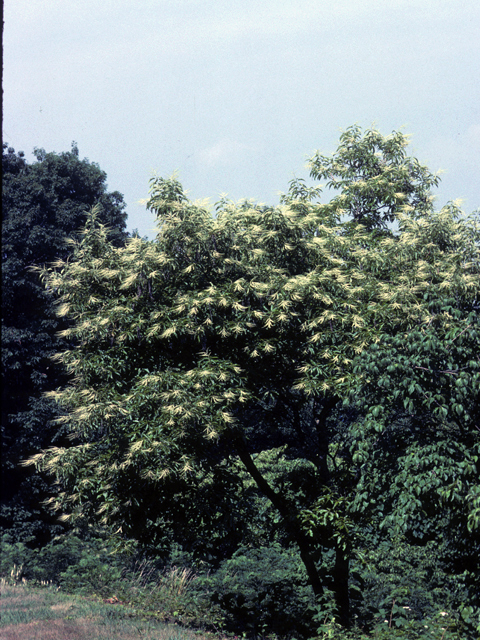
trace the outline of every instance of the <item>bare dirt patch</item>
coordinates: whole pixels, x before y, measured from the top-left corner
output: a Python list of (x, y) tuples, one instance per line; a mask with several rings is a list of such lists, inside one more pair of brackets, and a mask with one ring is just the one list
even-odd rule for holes
[(0, 640), (40, 640), (89, 640), (93, 637), (99, 637), (92, 626), (79, 620), (69, 621), (61, 620), (35, 621), (25, 624), (10, 625), (0, 630)]

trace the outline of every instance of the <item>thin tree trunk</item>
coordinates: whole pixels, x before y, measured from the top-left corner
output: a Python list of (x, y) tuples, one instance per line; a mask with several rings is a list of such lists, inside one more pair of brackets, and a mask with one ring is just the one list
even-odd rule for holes
[[(349, 557), (340, 548), (335, 547), (335, 562), (333, 574), (333, 588), (338, 614), (338, 621), (344, 626), (348, 626), (350, 622), (349, 574)], [(327, 429), (327, 421), (335, 407), (339, 401), (338, 397), (332, 396), (325, 399), (322, 404), (320, 410), (316, 411), (314, 406), (313, 419), (318, 439), (319, 463), (317, 467), (321, 478), (326, 485), (331, 484), (331, 476), (327, 461), (330, 441)]]
[(257, 468), (242, 439), (240, 438), (236, 441), (238, 455), (247, 470), (254, 480), (262, 494), (265, 495), (279, 512), (283, 519), (285, 526), (294, 538), (299, 548), (301, 558), (307, 572), (310, 584), (316, 597), (323, 595), (323, 588), (311, 550), (311, 546), (307, 537), (301, 530), (299, 524), (295, 522), (290, 509), (284, 498), (273, 489), (268, 483)]
[(328, 458), (330, 439), (327, 429), (327, 421), (339, 400), (336, 396), (329, 396), (321, 403), (315, 399), (314, 402), (312, 416), (313, 424), (313, 428), (316, 433), (317, 439), (317, 456), (316, 465), (322, 481), (325, 485), (330, 484), (331, 476), (328, 466)]
[(350, 609), (349, 586), (349, 558), (342, 549), (337, 547), (335, 551), (334, 582), (334, 586), (335, 598), (338, 610), (338, 620), (342, 626), (348, 627), (350, 623)]

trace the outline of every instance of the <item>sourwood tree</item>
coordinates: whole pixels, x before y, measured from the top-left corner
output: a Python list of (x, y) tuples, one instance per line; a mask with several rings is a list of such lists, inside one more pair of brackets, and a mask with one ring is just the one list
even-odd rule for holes
[[(424, 467), (412, 464), (412, 455), (433, 443), (438, 455), (449, 434), (464, 430), (464, 439), (452, 465), (462, 468), (461, 454), (468, 452), (461, 491), (438, 485), (446, 500), (463, 500), (462, 530), (478, 532), (478, 432), (475, 403), (478, 398), (478, 297), (480, 292), (478, 216), (464, 217), (454, 205), (435, 212), (430, 191), (438, 179), (406, 153), (407, 138), (398, 132), (387, 136), (353, 127), (344, 133), (332, 159), (315, 154), (310, 163), (313, 178), (327, 178), (334, 195), (327, 203), (319, 202), (321, 189), (295, 179), (277, 207), (221, 200), (214, 209), (189, 201), (177, 179), (153, 178), (148, 206), (158, 217), (158, 234), (155, 242), (132, 238), (125, 247), (114, 247), (94, 209), (69, 261), (61, 260), (41, 272), (48, 288), (59, 296), (57, 315), (73, 320), (62, 336), (72, 345), (57, 356), (72, 376), (68, 385), (49, 394), (67, 413), (58, 422), (71, 433), (71, 446), (49, 448), (29, 461), (54, 475), (62, 490), (51, 502), (67, 519), (100, 521), (127, 537), (158, 536), (205, 532), (205, 510), (196, 499), (208, 485), (225, 511), (236, 506), (248, 480), (276, 513), (284, 544), (296, 545), (317, 601), (322, 605), (333, 591), (338, 619), (347, 626), (351, 620), (350, 563), (362, 546), (361, 527), (376, 518), (387, 526), (401, 526), (415, 536), (417, 484)], [(411, 434), (398, 455), (392, 447), (391, 433), (403, 426)], [(326, 553), (334, 556), (327, 574), (319, 569)], [(389, 511), (381, 518), (371, 505), (382, 502)], [(417, 444), (416, 434), (423, 426), (429, 437)], [(225, 519), (212, 519), (209, 526), (227, 527)], [(384, 483), (370, 481), (371, 470)], [(254, 504), (244, 501), (245, 514)]]

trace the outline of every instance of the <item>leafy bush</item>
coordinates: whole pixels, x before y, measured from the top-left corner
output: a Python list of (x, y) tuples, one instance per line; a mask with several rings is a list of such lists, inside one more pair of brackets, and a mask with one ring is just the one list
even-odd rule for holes
[(112, 562), (111, 558), (107, 559), (100, 553), (92, 554), (81, 558), (78, 564), (70, 565), (65, 571), (60, 573), (60, 584), (68, 593), (76, 593), (89, 594), (93, 593), (104, 596), (110, 596), (122, 578), (122, 568)]
[(72, 592), (105, 594), (110, 591), (113, 582), (120, 580), (122, 571), (120, 559), (112, 555), (113, 549), (103, 540), (99, 538), (93, 538), (89, 540), (83, 540), (73, 535), (65, 536), (54, 540), (40, 549), (31, 549), (23, 542), (12, 543), (8, 535), (3, 535), (2, 540), (2, 551), (0, 563), (0, 575), (8, 577), (14, 568), (17, 579), (23, 578), (38, 583), (55, 583), (67, 591)]
[(223, 562), (218, 572), (203, 581), (203, 587), (211, 589), (211, 602), (219, 605), (224, 614), (225, 624), (230, 631), (259, 634), (269, 633), (283, 636), (291, 634), (308, 634), (314, 628), (307, 622), (312, 620), (314, 604), (311, 588), (307, 582), (307, 577), (298, 555), (277, 545), (267, 548), (249, 549), (241, 548), (229, 559)]
[(12, 576), (15, 582), (23, 577), (31, 577), (31, 575), (25, 575), (29, 570), (33, 563), (33, 558), (35, 554), (33, 550), (28, 548), (24, 542), (12, 542), (9, 534), (4, 534), (1, 539), (0, 570), (0, 575), (6, 577)]

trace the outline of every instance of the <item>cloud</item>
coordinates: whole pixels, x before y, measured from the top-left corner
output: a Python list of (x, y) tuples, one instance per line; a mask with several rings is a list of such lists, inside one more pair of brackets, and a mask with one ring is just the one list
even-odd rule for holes
[(254, 153), (256, 153), (256, 148), (246, 144), (230, 138), (222, 138), (213, 145), (202, 150), (196, 154), (196, 159), (199, 164), (211, 168), (222, 166), (226, 167), (231, 166), (246, 159)]

